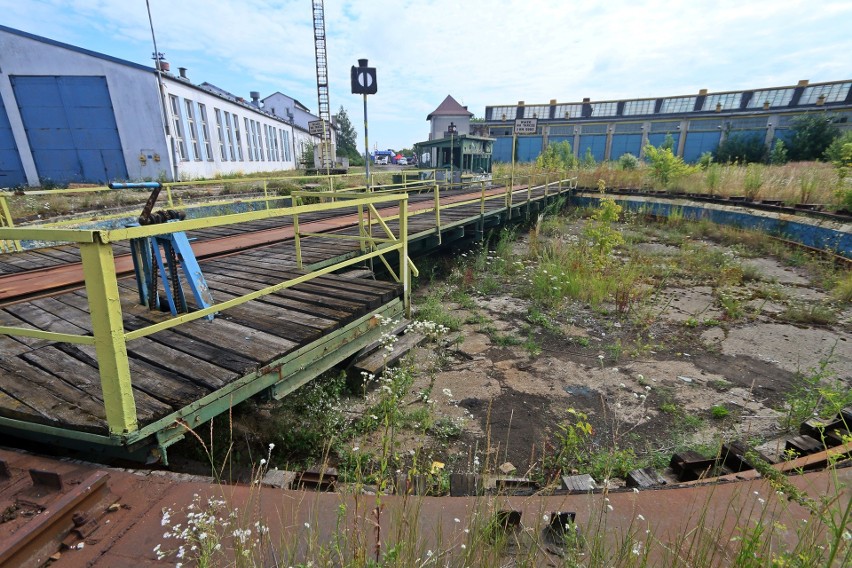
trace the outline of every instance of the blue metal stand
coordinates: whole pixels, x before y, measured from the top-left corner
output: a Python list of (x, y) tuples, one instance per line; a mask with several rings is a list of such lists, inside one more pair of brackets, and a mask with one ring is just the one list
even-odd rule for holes
[[(158, 284), (162, 283), (166, 301), (172, 315), (188, 311), (185, 293), (181, 284), (180, 267), (184, 278), (191, 290), (197, 306), (201, 309), (214, 305), (212, 296), (185, 232), (177, 232), (168, 234), (141, 238), (131, 239), (131, 249), (140, 303), (152, 309), (160, 309), (160, 300), (157, 291)], [(214, 320), (214, 314), (204, 316), (209, 320)]]

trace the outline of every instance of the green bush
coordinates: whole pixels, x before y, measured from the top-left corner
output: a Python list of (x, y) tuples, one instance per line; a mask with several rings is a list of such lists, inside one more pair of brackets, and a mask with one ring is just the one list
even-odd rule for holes
[(625, 153), (619, 157), (618, 162), (618, 166), (623, 170), (634, 170), (638, 168), (640, 164), (639, 158), (630, 153)]
[(803, 161), (818, 160), (824, 157), (825, 152), (840, 135), (838, 128), (834, 123), (835, 117), (822, 112), (805, 114), (792, 119), (791, 126), (793, 134), (789, 141), (789, 156), (792, 161)]
[(649, 163), (652, 178), (664, 187), (666, 187), (680, 178), (693, 172), (694, 168), (686, 164), (681, 157), (675, 156), (671, 148), (666, 148), (662, 145), (659, 149), (649, 144), (645, 146), (644, 152), (646, 159)]
[(726, 138), (719, 146), (716, 151), (716, 160), (722, 163), (732, 163), (736, 162), (745, 164), (749, 163), (766, 161), (767, 154), (763, 137), (755, 134), (743, 134), (736, 133), (732, 134), (728, 134)]

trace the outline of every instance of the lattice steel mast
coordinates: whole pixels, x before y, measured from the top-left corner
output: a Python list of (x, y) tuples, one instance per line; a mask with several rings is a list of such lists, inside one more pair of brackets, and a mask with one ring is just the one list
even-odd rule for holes
[(334, 165), (334, 159), (331, 126), (330, 105), (328, 87), (327, 54), (325, 38), (324, 5), (323, 0), (312, 0), (316, 68), (318, 101), (318, 114), (323, 123), (323, 132), (321, 138), (321, 167), (328, 172)]

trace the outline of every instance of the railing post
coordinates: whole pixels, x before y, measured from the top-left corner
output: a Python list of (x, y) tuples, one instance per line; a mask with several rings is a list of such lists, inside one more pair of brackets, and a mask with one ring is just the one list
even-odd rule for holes
[(442, 242), (441, 220), (440, 215), (440, 188), (436, 181), (434, 192), (434, 200), (436, 224), (436, 232), (439, 246)]
[(132, 389), (129, 362), (124, 335), (124, 329), (112, 246), (101, 242), (99, 233), (95, 233), (94, 243), (80, 243), (86, 289), (88, 298), (106, 418), (111, 435), (118, 435), (138, 430), (136, 408)]
[(173, 208), (174, 206), (173, 202), (173, 198), (171, 190), (171, 184), (166, 183), (168, 184), (164, 184), (166, 188), (167, 196), (167, 200), (169, 208)]
[[(0, 194), (0, 227), (7, 227), (11, 228), (15, 226), (8, 206), (7, 197), (5, 194)], [(21, 245), (19, 240), (6, 241), (4, 240), (0, 249), (7, 251), (13, 250), (20, 251), (22, 250)], [(11, 246), (7, 244), (11, 242)]]
[(300, 237), (299, 230), (298, 213), (294, 211), (293, 218), (294, 242), (295, 246), (297, 265), (299, 269), (303, 269), (303, 265), (301, 252)]
[(263, 181), (263, 187), (264, 199), (267, 211), (269, 208), (270, 210), (268, 191), (267, 181), (265, 178)]
[(366, 233), (364, 225), (364, 212), (363, 205), (359, 203), (358, 208), (358, 217), (360, 244), (360, 249), (362, 254), (366, 253)]
[(407, 319), (411, 317), (410, 282), (410, 273), (408, 259), (408, 241), (407, 194), (400, 200), (399, 211), (399, 223), (400, 239), (402, 247), (399, 253), (400, 263), (399, 273), (403, 288), (403, 303)]

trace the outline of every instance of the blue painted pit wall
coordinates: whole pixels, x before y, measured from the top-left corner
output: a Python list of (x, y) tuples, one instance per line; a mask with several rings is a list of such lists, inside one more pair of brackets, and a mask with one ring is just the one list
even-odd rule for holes
[(587, 148), (591, 149), (592, 155), (597, 162), (602, 162), (605, 158), (607, 135), (581, 135), (577, 155), (581, 160), (586, 156)]
[[(752, 214), (746, 211), (738, 211), (722, 208), (714, 208), (660, 201), (652, 201), (614, 197), (616, 202), (626, 209), (668, 218), (674, 210), (685, 219), (695, 220), (706, 219), (714, 223), (759, 231), (803, 244), (816, 249), (829, 250), (845, 258), (852, 259), (852, 233), (834, 230), (830, 227), (795, 220), (786, 215), (784, 218)], [(571, 203), (581, 207), (597, 206), (599, 198), (575, 195), (571, 197)]]
[(503, 162), (510, 163), (512, 160), (512, 137), (499, 137), (495, 139), (493, 148), (492, 157), (493, 162)]
[(542, 152), (543, 148), (542, 146), (543, 140), (542, 136), (517, 137), (517, 162), (530, 162), (535, 160)]
[(103, 76), (11, 76), (11, 81), (41, 183), (50, 182), (65, 184), (71, 182), (105, 183), (118, 179), (127, 179), (128, 175), (107, 83)]
[(617, 160), (624, 154), (629, 153), (637, 157), (640, 155), (641, 148), (642, 134), (616, 134), (612, 136), (610, 152), (610, 160)]
[(715, 152), (718, 147), (721, 137), (721, 131), (714, 132), (710, 131), (706, 132), (690, 132), (686, 134), (683, 156), (684, 161), (690, 163), (697, 162), (701, 155), (706, 152)]
[(0, 97), (0, 188), (7, 188), (14, 187), (26, 184), (26, 179), (17, 146), (13, 134), (6, 110)]

